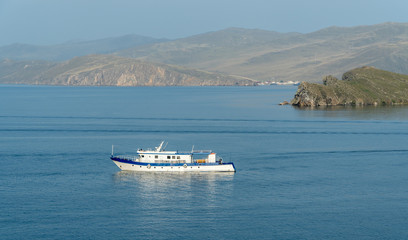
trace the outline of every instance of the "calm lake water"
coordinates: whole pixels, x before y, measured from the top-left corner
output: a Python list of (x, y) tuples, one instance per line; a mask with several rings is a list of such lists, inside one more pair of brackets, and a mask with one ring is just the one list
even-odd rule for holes
[[(18, 86), (2, 85), (0, 89), (0, 239), (408, 239), (408, 107), (304, 109), (276, 105), (281, 101), (290, 100), (297, 87), (186, 87), (144, 88)], [(121, 171), (109, 159), (112, 143), (118, 153), (131, 153), (137, 149), (157, 146), (161, 140), (169, 141), (167, 150), (190, 150), (193, 144), (196, 149), (212, 149), (225, 159), (234, 161), (237, 173), (136, 173)]]

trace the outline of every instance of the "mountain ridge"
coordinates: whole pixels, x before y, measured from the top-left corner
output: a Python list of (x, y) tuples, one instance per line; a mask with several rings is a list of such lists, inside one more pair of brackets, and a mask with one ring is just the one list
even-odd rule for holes
[(129, 34), (124, 36), (107, 38), (87, 41), (71, 41), (59, 44), (51, 45), (34, 45), (17, 43), (0, 47), (0, 59), (29, 60), (65, 61), (75, 57), (93, 54), (108, 54), (125, 49), (137, 46), (146, 45), (155, 43), (169, 41), (166, 39), (159, 39), (138, 35), (133, 35)]
[(0, 59), (5, 58), (21, 60), (47, 60), (60, 61), (73, 60), (72, 56), (76, 57), (92, 54), (111, 54), (118, 57), (131, 58), (148, 63), (163, 64), (214, 73), (229, 76), (238, 76), (257, 81), (296, 81), (319, 82), (322, 76), (331, 74), (338, 77), (347, 70), (363, 66), (371, 66), (393, 72), (404, 74), (408, 74), (408, 23), (390, 23), (350, 27), (338, 27), (334, 26), (309, 33), (282, 33), (258, 29), (228, 28), (223, 30), (204, 33), (188, 37), (173, 40), (159, 39), (137, 36), (133, 36), (93, 41), (68, 43), (64, 45), (46, 46), (31, 49), (25, 45), (14, 45), (14, 48), (0, 48)]
[[(408, 23), (384, 23), (375, 25), (348, 27), (330, 27), (306, 34), (294, 33), (280, 33), (249, 29), (228, 29), (150, 45), (145, 47), (138, 47), (117, 52), (116, 55), (128, 57), (154, 62), (160, 62), (227, 74), (239, 75), (263, 81), (308, 81), (313, 82), (320, 81), (321, 77), (330, 74), (340, 76), (343, 72), (356, 67), (368, 65), (395, 72), (408, 73), (408, 56), (406, 52), (408, 40)], [(227, 39), (224, 35), (230, 35)], [(218, 43), (215, 39), (221, 39)]]

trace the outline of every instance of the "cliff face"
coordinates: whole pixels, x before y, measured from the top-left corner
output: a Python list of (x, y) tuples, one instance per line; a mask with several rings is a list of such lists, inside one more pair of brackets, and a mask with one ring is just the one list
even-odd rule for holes
[(4, 69), (0, 75), (0, 83), (17, 84), (41, 84), (54, 85), (109, 86), (193, 86), (248, 85), (254, 85), (255, 81), (247, 78), (225, 75), (163, 64), (152, 63), (107, 55), (91, 55), (89, 56), (79, 57), (63, 63), (55, 63), (31, 61), (27, 62), (20, 62), (4, 61), (0, 63), (0, 70)]
[(178, 69), (174, 67), (141, 62), (136, 63), (127, 63), (109, 66), (100, 67), (93, 69), (77, 71), (74, 72), (70, 71), (59, 74), (52, 78), (47, 79), (51, 79), (50, 84), (67, 85), (98, 85), (121, 86), (195, 86), (228, 85), (252, 85), (255, 83), (247, 79), (237, 78), (228, 76), (202, 72), (195, 70)]
[(310, 83), (304, 82), (300, 84), (291, 104), (299, 106), (323, 106), (346, 105), (358, 105), (397, 104), (408, 104), (408, 76), (381, 70), (371, 67), (362, 67), (350, 71), (343, 74), (342, 80), (339, 80), (332, 76), (326, 76), (323, 80), (323, 84)]

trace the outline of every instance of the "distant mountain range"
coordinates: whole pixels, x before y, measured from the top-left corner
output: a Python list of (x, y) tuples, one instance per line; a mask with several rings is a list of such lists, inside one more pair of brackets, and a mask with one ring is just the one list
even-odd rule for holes
[(59, 61), (68, 60), (75, 57), (93, 54), (108, 54), (127, 49), (139, 46), (168, 41), (165, 39), (156, 39), (154, 38), (136, 35), (128, 35), (124, 36), (90, 41), (73, 41), (61, 44), (45, 46), (40, 46), (25, 44), (16, 44), (0, 47), (0, 59), (25, 60), (36, 60)]
[[(209, 76), (216, 76), (220, 79), (231, 79), (220, 85), (229, 85), (233, 84), (244, 85), (252, 84), (258, 81), (299, 81), (320, 82), (323, 76), (332, 75), (339, 77), (347, 70), (363, 66), (371, 66), (393, 72), (408, 74), (408, 23), (386, 23), (376, 25), (345, 28), (341, 27), (332, 27), (308, 34), (292, 33), (282, 33), (252, 29), (231, 28), (174, 40), (158, 39), (131, 35), (122, 37), (83, 42), (74, 42), (50, 46), (13, 45), (0, 47), (0, 59), (7, 59), (0, 63), (0, 83), (21, 82), (25, 79), (35, 76), (39, 84), (62, 84), (55, 79), (75, 73), (77, 78), (76, 84), (92, 85), (97, 83), (81, 78), (82, 74), (68, 67), (75, 65), (86, 65), (88, 69), (98, 69), (104, 63), (104, 70), (109, 65), (110, 71), (118, 73), (109, 75), (112, 79), (105, 77), (104, 84), (117, 85), (119, 73), (125, 69), (126, 74), (136, 79), (136, 75), (151, 76), (159, 76), (153, 69), (165, 68), (176, 72), (181, 71), (184, 77), (195, 78), (198, 85), (207, 85)], [(38, 66), (40, 76), (22, 73), (21, 66)], [(173, 75), (171, 79), (161, 79), (159, 85), (184, 84), (181, 77), (176, 81)], [(127, 68), (131, 62), (135, 64), (143, 64), (156, 67), (148, 68)], [(51, 71), (57, 66), (63, 66), (60, 71)], [(81, 57), (90, 54), (108, 54), (111, 56), (97, 55)], [(142, 85), (155, 84), (143, 81)], [(142, 73), (134, 71), (147, 71)], [(111, 65), (106, 63), (112, 61)]]

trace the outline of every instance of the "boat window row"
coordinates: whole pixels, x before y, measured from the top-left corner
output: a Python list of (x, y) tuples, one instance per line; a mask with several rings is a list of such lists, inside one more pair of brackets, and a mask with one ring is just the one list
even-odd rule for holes
[(186, 163), (186, 160), (177, 160), (173, 161), (167, 160), (155, 160), (155, 163), (173, 163), (171, 164), (178, 163)]

